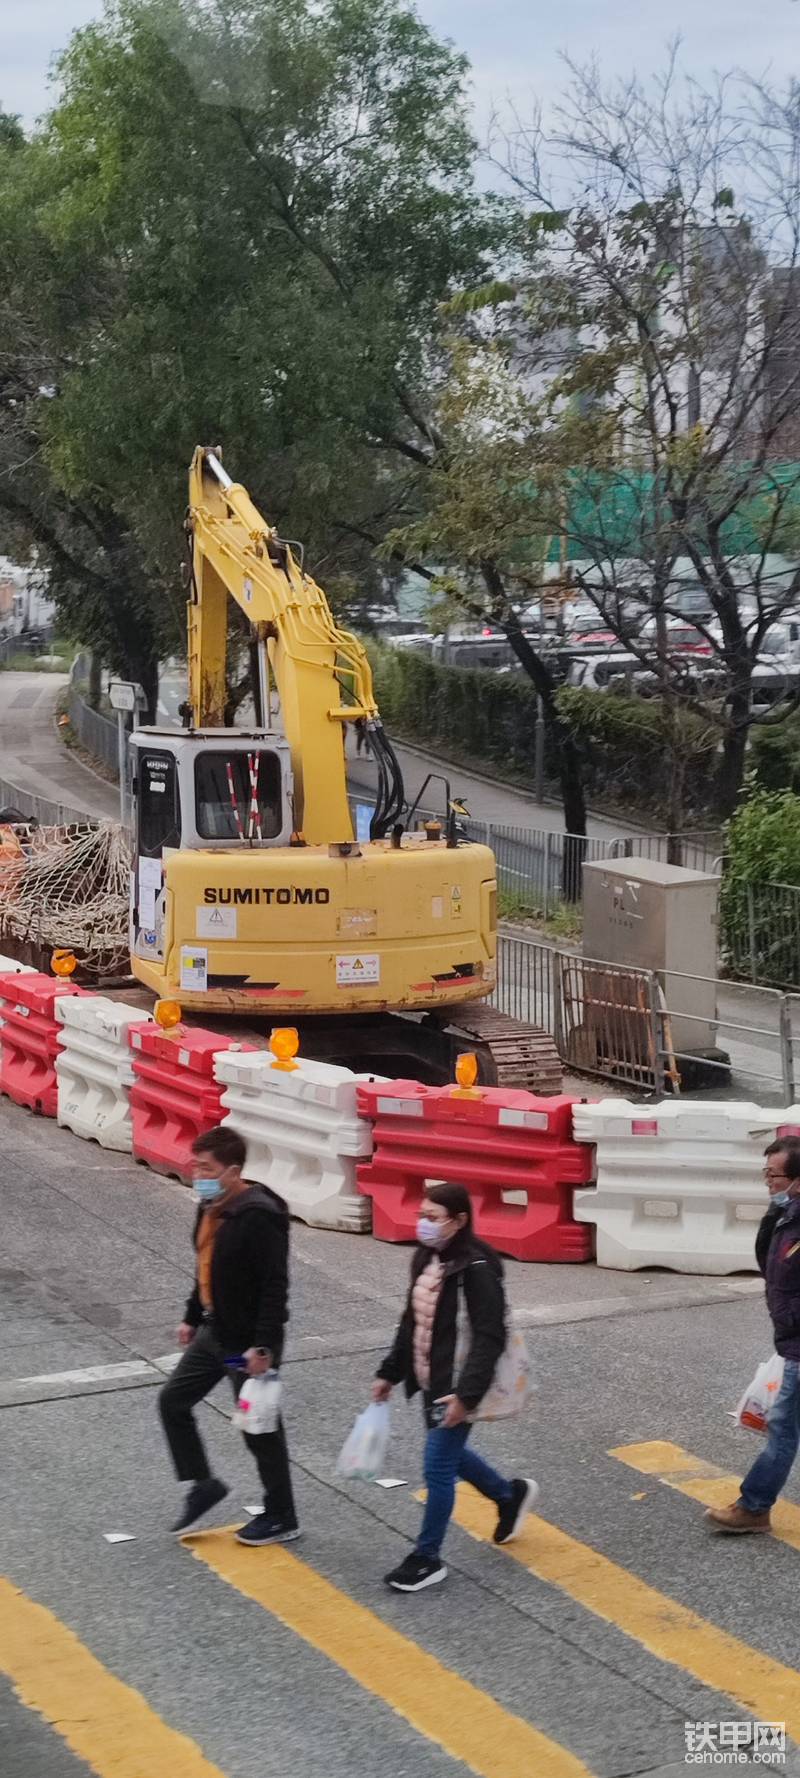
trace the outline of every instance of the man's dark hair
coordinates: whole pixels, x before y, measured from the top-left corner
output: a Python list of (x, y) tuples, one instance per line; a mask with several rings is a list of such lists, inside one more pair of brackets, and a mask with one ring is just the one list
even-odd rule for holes
[(471, 1197), (466, 1187), (457, 1183), (441, 1183), (427, 1187), (424, 1195), (432, 1202), (447, 1209), (451, 1217), (463, 1214), (467, 1217), (467, 1226), (471, 1228), (473, 1222)]
[(245, 1163), (247, 1151), (243, 1138), (231, 1127), (220, 1125), (196, 1137), (192, 1144), (193, 1155), (208, 1154), (225, 1167), (234, 1166), (241, 1168)]
[(777, 1155), (783, 1155), (785, 1159), (784, 1169), (786, 1177), (791, 1180), (800, 1179), (800, 1137), (782, 1137), (769, 1144), (764, 1152), (766, 1157)]

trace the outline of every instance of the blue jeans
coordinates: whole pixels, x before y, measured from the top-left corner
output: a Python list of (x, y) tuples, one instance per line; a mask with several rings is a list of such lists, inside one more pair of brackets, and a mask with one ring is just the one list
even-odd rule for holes
[(429, 1558), (437, 1558), (453, 1511), (457, 1476), (467, 1481), (479, 1492), (499, 1505), (511, 1499), (512, 1485), (466, 1445), (472, 1428), (468, 1422), (450, 1428), (436, 1427), (428, 1431), (424, 1454), (424, 1474), (427, 1490), (427, 1500), (417, 1550)]
[(769, 1414), (766, 1446), (745, 1477), (740, 1492), (741, 1501), (750, 1512), (761, 1513), (770, 1510), (787, 1481), (800, 1445), (800, 1362), (786, 1360), (782, 1387)]

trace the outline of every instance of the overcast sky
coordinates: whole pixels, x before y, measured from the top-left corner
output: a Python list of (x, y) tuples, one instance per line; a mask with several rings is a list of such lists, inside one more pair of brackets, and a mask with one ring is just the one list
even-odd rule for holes
[[(564, 78), (557, 56), (562, 49), (581, 61), (597, 52), (606, 73), (648, 72), (659, 64), (667, 37), (679, 32), (684, 41), (684, 64), (702, 80), (718, 69), (739, 66), (758, 76), (769, 70), (781, 80), (800, 71), (800, 0), (682, 0), (551, 0), (419, 0), (418, 12), (437, 33), (450, 37), (472, 61), (476, 118), (479, 128), (493, 106), (510, 94), (522, 110), (529, 96), (547, 96)], [(65, 45), (73, 29), (102, 12), (98, 0), (0, 0), (0, 104), (30, 125), (52, 100), (47, 74), (53, 56)]]

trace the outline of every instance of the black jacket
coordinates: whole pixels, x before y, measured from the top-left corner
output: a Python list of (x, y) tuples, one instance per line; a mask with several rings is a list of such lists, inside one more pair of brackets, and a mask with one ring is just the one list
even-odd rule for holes
[(794, 1199), (785, 1207), (770, 1206), (761, 1222), (756, 1239), (756, 1258), (766, 1280), (767, 1305), (773, 1323), (776, 1351), (786, 1359), (800, 1360), (800, 1200)]
[[(276, 1368), (280, 1361), (288, 1312), (288, 1270), (289, 1218), (286, 1203), (266, 1188), (255, 1184), (222, 1207), (212, 1256), (211, 1281), (214, 1329), (225, 1351), (240, 1353), (252, 1346), (264, 1346), (272, 1355)], [(186, 1305), (185, 1320), (190, 1326), (198, 1326), (204, 1316), (197, 1281)], [(199, 1226), (206, 1209), (200, 1207), (192, 1236), (196, 1247)]]
[[(467, 1230), (460, 1231), (442, 1254), (444, 1274), (433, 1326), (430, 1362), (430, 1381), (425, 1400), (431, 1401), (454, 1392), (469, 1410), (473, 1410), (487, 1392), (506, 1341), (505, 1302), (502, 1264), (496, 1253)], [(413, 1285), (434, 1256), (432, 1249), (420, 1245), (413, 1255), (409, 1293), (392, 1348), (376, 1375), (394, 1384), (403, 1383), (409, 1398), (421, 1388), (414, 1372), (413, 1351), (414, 1321), (412, 1299)], [(454, 1376), (460, 1298), (469, 1322), (469, 1345), (458, 1376)]]

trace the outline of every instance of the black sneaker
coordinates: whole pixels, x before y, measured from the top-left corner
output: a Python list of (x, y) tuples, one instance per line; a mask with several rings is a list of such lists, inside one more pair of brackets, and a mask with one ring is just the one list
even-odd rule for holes
[(247, 1546), (256, 1547), (277, 1543), (285, 1543), (296, 1540), (301, 1534), (295, 1521), (281, 1520), (269, 1514), (261, 1513), (235, 1532), (236, 1541)]
[(494, 1544), (501, 1545), (508, 1543), (519, 1533), (526, 1517), (537, 1501), (540, 1492), (538, 1484), (531, 1479), (515, 1478), (512, 1482), (512, 1494), (509, 1500), (498, 1507), (498, 1521), (493, 1536)]
[(181, 1534), (226, 1497), (229, 1491), (227, 1486), (220, 1480), (214, 1477), (192, 1484), (187, 1497), (183, 1512), (171, 1528), (172, 1534)]
[(416, 1592), (445, 1580), (448, 1570), (440, 1559), (427, 1556), (415, 1550), (408, 1555), (399, 1567), (385, 1576), (386, 1584), (393, 1589), (405, 1593)]

